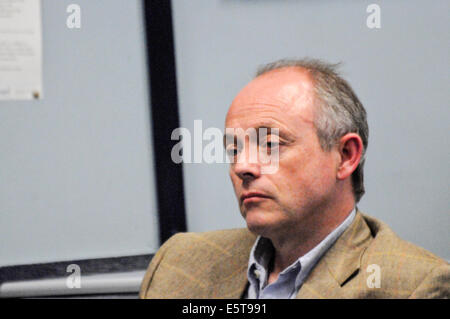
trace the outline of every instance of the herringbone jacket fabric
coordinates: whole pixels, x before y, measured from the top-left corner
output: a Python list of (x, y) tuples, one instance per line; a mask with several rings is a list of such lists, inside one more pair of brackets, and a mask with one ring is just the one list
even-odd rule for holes
[[(297, 298), (450, 298), (450, 265), (444, 260), (423, 249), (397, 237), (389, 227), (375, 218), (357, 212), (355, 219), (341, 236), (319, 261), (309, 275), (300, 289)], [(250, 251), (257, 237), (245, 229), (234, 229), (201, 233), (181, 233), (174, 236), (165, 243), (152, 259), (141, 286), (140, 298), (242, 298), (247, 286), (247, 268)]]

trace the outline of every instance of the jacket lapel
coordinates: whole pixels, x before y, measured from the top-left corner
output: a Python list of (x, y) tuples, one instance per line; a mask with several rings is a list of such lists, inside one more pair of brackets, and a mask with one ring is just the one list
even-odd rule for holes
[(370, 230), (360, 212), (358, 211), (353, 222), (338, 239), (330, 249), (324, 255), (311, 272), (297, 294), (297, 298), (342, 298), (343, 295), (342, 288), (353, 274), (359, 270), (362, 254), (369, 244), (372, 238)]

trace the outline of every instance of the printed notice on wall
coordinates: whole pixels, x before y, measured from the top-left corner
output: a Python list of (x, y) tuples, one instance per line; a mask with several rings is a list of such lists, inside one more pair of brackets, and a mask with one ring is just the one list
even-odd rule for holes
[(41, 22), (41, 0), (0, 0), (0, 100), (12, 100), (35, 99), (42, 98), (42, 45)]

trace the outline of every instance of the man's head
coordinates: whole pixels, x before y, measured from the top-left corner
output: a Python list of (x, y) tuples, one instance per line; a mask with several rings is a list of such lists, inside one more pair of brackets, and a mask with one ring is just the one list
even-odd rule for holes
[[(250, 229), (262, 235), (300, 225), (308, 218), (312, 218), (313, 212), (326, 212), (331, 210), (351, 208), (361, 197), (364, 193), (362, 169), (364, 152), (367, 147), (368, 130), (365, 110), (345, 80), (341, 79), (335, 71), (334, 66), (315, 60), (281, 60), (260, 68), (255, 79), (248, 84), (238, 95), (233, 102), (228, 112), (225, 125), (228, 128), (255, 129), (267, 127), (279, 129), (279, 145), (270, 145), (271, 135), (258, 143), (260, 147), (276, 149), (279, 157), (278, 170), (275, 174), (261, 174), (261, 163), (246, 161), (247, 149), (238, 150), (236, 157), (241, 159), (230, 165), (230, 175), (239, 203), (241, 211)], [(236, 148), (233, 144), (226, 145), (228, 154)]]

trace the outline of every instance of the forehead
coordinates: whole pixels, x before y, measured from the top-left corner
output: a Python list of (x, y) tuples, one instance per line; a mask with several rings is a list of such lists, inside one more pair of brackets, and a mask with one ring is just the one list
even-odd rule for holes
[(226, 127), (240, 127), (244, 128), (261, 126), (262, 125), (275, 127), (277, 126), (293, 126), (298, 125), (300, 121), (312, 123), (313, 119), (313, 106), (314, 102), (313, 83), (312, 79), (308, 72), (299, 68), (289, 67), (268, 72), (258, 77), (245, 86), (232, 102), (226, 118)]

